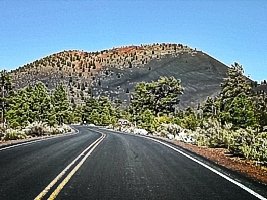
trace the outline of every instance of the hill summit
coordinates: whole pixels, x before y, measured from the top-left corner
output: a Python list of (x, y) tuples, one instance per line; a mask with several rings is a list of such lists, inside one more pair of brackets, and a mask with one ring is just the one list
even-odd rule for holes
[(61, 82), (66, 85), (71, 102), (75, 104), (83, 104), (86, 98), (90, 96), (94, 96), (105, 95), (114, 100), (119, 99), (125, 104), (129, 103), (131, 95), (135, 85), (139, 82), (156, 80), (161, 76), (173, 76), (178, 79), (181, 79), (184, 89), (184, 93), (181, 97), (180, 107), (183, 108), (196, 105), (204, 100), (209, 96), (215, 96), (220, 90), (220, 85), (226, 75), (227, 70), (227, 66), (203, 52), (181, 44), (170, 44), (164, 43), (157, 44), (134, 46), (127, 46), (94, 52), (90, 52), (75, 50), (64, 51), (50, 55), (20, 67), (17, 70), (10, 71), (16, 88), (21, 88), (27, 85), (32, 85), (40, 81), (47, 85), (48, 89), (52, 89)]

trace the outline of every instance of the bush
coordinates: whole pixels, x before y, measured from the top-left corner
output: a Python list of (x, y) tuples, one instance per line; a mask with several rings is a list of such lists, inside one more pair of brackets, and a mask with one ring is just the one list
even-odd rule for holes
[(64, 130), (64, 133), (69, 132), (71, 132), (73, 130), (70, 128), (71, 127), (65, 124), (63, 124), (61, 128)]
[(228, 150), (234, 155), (238, 156), (242, 156), (243, 154), (241, 150), (242, 138), (248, 136), (246, 130), (244, 129), (240, 129), (233, 131), (234, 130), (227, 132), (224, 136), (224, 142), (226, 145)]
[(196, 140), (197, 145), (201, 146), (216, 147), (224, 147), (225, 145), (224, 140), (224, 136), (227, 132), (227, 129), (223, 129), (221, 126), (221, 123), (216, 120), (210, 118), (206, 121), (203, 122), (202, 128), (198, 127), (196, 129), (194, 132)]
[(213, 144), (218, 144), (218, 141), (223, 143), (233, 155), (243, 157), (247, 159), (254, 160), (258, 162), (267, 165), (267, 132), (258, 133), (254, 130), (250, 128), (244, 129), (241, 128), (236, 130), (232, 130), (231, 131), (229, 127), (225, 127), (217, 130), (219, 134), (214, 134), (210, 138), (205, 132), (209, 133), (209, 129), (207, 130), (199, 130), (203, 133), (198, 135), (197, 141), (198, 145), (204, 145), (213, 147), (212, 143)]
[(5, 133), (4, 132), (3, 140), (7, 141), (8, 140), (12, 140), (23, 139), (27, 138), (27, 136), (23, 131), (11, 129), (7, 129)]
[(164, 137), (165, 137), (169, 134), (171, 134), (175, 136), (176, 135), (182, 131), (182, 129), (179, 125), (170, 123), (171, 124), (167, 124), (163, 123), (162, 125), (161, 123), (157, 129), (158, 136), (159, 135), (160, 135)]
[(195, 129), (199, 126), (200, 122), (195, 115), (196, 114), (191, 114), (187, 116), (186, 116), (182, 119), (181, 120), (181, 126), (186, 129), (195, 130), (197, 130)]
[(69, 132), (72, 130), (68, 125), (64, 124), (61, 126), (49, 126), (45, 123), (41, 122), (35, 122), (31, 124), (24, 129), (23, 129), (26, 134), (32, 136), (39, 136), (50, 135), (54, 135)]
[(229, 144), (228, 145), (230, 150), (233, 154), (237, 154), (241, 156), (243, 156), (247, 159), (254, 160), (260, 163), (266, 164), (267, 162), (267, 133), (265, 132), (257, 134), (253, 129), (239, 129), (231, 133)]
[(47, 132), (47, 125), (45, 123), (41, 122), (33, 122), (33, 123), (27, 126), (26, 129), (27, 130), (26, 134), (32, 136), (42, 136), (46, 134)]
[(4, 134), (4, 130), (2, 126), (0, 128), (0, 140), (2, 138)]
[(13, 120), (14, 121), (10, 121), (9, 126), (14, 129), (21, 127), (20, 126), (20, 125), (17, 121)]
[(252, 150), (249, 158), (250, 158), (257, 161), (257, 162), (261, 163), (265, 165), (267, 165), (267, 132), (265, 132), (258, 134), (255, 138), (255, 140), (252, 146)]
[(56, 135), (61, 133), (59, 129), (57, 128), (59, 127), (51, 127), (49, 130), (48, 134), (51, 135)]

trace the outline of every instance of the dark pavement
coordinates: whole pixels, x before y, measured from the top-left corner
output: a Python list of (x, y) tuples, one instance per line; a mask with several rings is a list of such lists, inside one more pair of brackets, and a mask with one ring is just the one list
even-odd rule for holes
[(102, 134), (85, 131), (85, 128), (81, 128), (79, 133), (76, 135), (71, 135), (52, 139), (31, 144), (0, 151), (0, 200), (26, 199), (28, 200), (33, 199), (76, 157), (91, 143), (101, 136), (100, 135)]
[[(249, 200), (258, 199), (244, 190), (196, 163), (175, 151), (163, 145), (153, 141), (131, 135), (121, 134), (99, 129), (106, 137), (93, 152), (60, 192), (56, 199), (120, 199), (124, 200), (129, 199), (169, 199), (190, 200), (197, 199), (214, 200), (218, 199), (227, 200)], [(73, 160), (89, 145), (101, 136), (101, 134), (91, 130), (87, 130), (86, 127), (78, 127), (81, 133), (75, 135), (62, 137), (14, 148), (8, 150), (0, 151), (0, 199), (33, 199)]]

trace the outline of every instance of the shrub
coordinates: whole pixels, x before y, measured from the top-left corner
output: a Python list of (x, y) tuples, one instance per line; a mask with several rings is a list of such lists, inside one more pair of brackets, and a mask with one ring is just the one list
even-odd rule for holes
[(245, 129), (238, 129), (238, 130), (226, 132), (228, 133), (224, 135), (224, 142), (226, 145), (228, 149), (232, 154), (240, 156), (243, 155), (242, 150), (241, 152), (242, 137), (246, 137), (247, 135), (247, 133)]
[(58, 127), (51, 127), (49, 133), (49, 134), (54, 135), (60, 134), (61, 133)]
[(7, 129), (4, 135), (3, 140), (7, 141), (8, 140), (12, 140), (23, 139), (27, 138), (27, 136), (23, 131), (11, 129)]
[(267, 132), (265, 132), (258, 134), (255, 138), (255, 140), (252, 146), (252, 149), (250, 158), (265, 165), (267, 165)]
[(0, 140), (2, 138), (4, 134), (4, 130), (3, 127), (0, 127)]
[(40, 122), (35, 122), (31, 124), (26, 127), (27, 132), (26, 133), (27, 135), (34, 136), (40, 136), (47, 135), (49, 131), (48, 126), (47, 127), (46, 123)]
[(26, 134), (32, 136), (39, 136), (50, 135), (54, 135), (69, 132), (72, 130), (68, 125), (64, 124), (61, 126), (49, 126), (45, 123), (41, 122), (35, 122), (29, 125), (24, 129), (23, 129)]
[(184, 128), (192, 130), (196, 130), (196, 129), (199, 125), (200, 123), (196, 116), (194, 115), (196, 114), (191, 114), (189, 115), (184, 117), (181, 121), (181, 126)]
[(65, 124), (64, 125), (63, 123), (62, 128), (64, 131), (64, 133), (69, 132), (71, 132), (72, 129), (70, 128), (71, 127)]
[(158, 135), (165, 136), (166, 138), (167, 134), (171, 134), (175, 136), (176, 135), (182, 131), (183, 130), (179, 125), (170, 123), (168, 124), (162, 123), (164, 124), (159, 124), (161, 125), (157, 128), (157, 132), (160, 134)]
[(211, 119), (211, 118), (206, 121), (203, 122), (202, 128), (198, 127), (196, 129), (194, 132), (196, 140), (197, 145), (201, 146), (216, 147), (224, 147), (225, 145), (224, 140), (224, 136), (227, 132), (227, 130), (222, 128), (221, 125), (221, 123), (214, 119)]
[(157, 128), (156, 135), (158, 135), (163, 137), (167, 137), (167, 135), (169, 132), (168, 133), (167, 128), (168, 127), (164, 126), (168, 124), (162, 124)]
[(266, 132), (260, 133), (258, 133), (254, 130), (250, 128), (246, 128), (248, 129), (239, 129), (234, 131), (230, 131), (226, 134), (224, 136), (224, 140), (230, 152), (235, 155), (244, 157), (247, 159), (254, 160), (260, 163), (266, 164), (267, 162), (267, 134)]

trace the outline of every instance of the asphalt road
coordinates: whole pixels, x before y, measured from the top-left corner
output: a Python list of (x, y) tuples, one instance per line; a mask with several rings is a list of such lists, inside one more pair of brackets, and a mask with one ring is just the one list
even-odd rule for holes
[[(57, 182), (48, 189), (42, 199), (47, 199), (52, 196), (56, 191), (56, 199), (120, 199), (124, 200), (129, 199), (166, 199), (193, 200), (197, 199), (214, 200), (218, 199), (229, 200), (248, 200), (259, 199), (243, 189), (174, 150), (164, 145), (148, 139), (99, 129), (89, 130), (85, 127), (76, 127), (81, 131), (77, 134), (48, 140), (20, 146), (0, 151), (0, 200), (27, 199), (34, 199), (75, 159), (80, 155), (79, 159), (75, 162)], [(259, 193), (263, 191), (262, 188), (258, 188)], [(91, 145), (85, 152), (84, 150), (90, 145)]]

